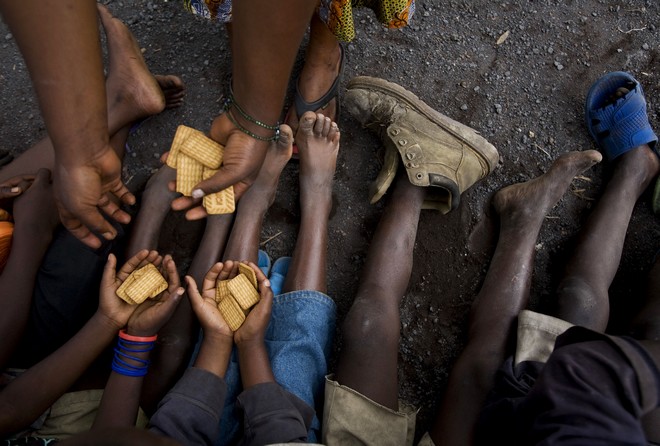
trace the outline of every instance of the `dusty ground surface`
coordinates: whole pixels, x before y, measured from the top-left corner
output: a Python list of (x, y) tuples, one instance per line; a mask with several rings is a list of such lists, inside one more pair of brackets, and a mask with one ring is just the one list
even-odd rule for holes
[[(583, 99), (592, 82), (607, 71), (630, 70), (643, 84), (650, 103), (650, 120), (660, 130), (660, 33), (657, 28), (660, 6), (656, 1), (593, 0), (558, 2), (501, 1), (419, 1), (411, 27), (397, 31), (383, 30), (369, 10), (361, 11), (356, 20), (357, 38), (347, 46), (344, 84), (355, 75), (378, 76), (403, 85), (437, 110), (478, 130), (500, 150), (500, 166), (487, 178), (465, 193), (459, 208), (446, 216), (426, 211), (421, 216), (415, 252), (414, 271), (401, 309), (400, 392), (403, 399), (421, 407), (418, 433), (427, 426), (447, 381), (448, 371), (464, 344), (468, 311), (484, 277), (497, 234), (497, 224), (489, 209), (489, 197), (502, 186), (534, 177), (546, 171), (554, 158), (566, 151), (592, 148), (583, 118)], [(129, 25), (143, 47), (145, 59), (154, 73), (177, 73), (187, 83), (188, 93), (184, 107), (148, 120), (131, 135), (124, 173), (130, 187), (138, 192), (152, 172), (159, 167), (158, 156), (167, 149), (178, 123), (206, 130), (219, 111), (229, 75), (230, 57), (224, 27), (202, 21), (186, 13), (178, 1), (108, 1), (111, 11)], [(385, 204), (368, 205), (368, 186), (378, 173), (380, 142), (344, 113), (339, 118), (342, 140), (335, 187), (335, 208), (330, 222), (329, 287), (342, 319), (352, 303), (370, 240)], [(583, 174), (549, 215), (538, 240), (531, 307), (550, 311), (563, 264), (590, 209), (600, 194), (611, 169), (602, 164)], [(4, 25), (0, 25), (0, 146), (19, 153), (46, 134), (26, 70), (13, 39)], [(646, 273), (660, 244), (660, 219), (652, 214), (648, 191), (635, 209), (621, 266), (611, 290), (614, 314), (619, 316), (611, 330), (618, 331), (640, 303)], [(283, 173), (278, 194), (262, 232), (263, 248), (274, 258), (292, 253), (297, 227), (298, 166), (292, 162)], [(204, 223), (187, 223), (180, 215), (171, 215), (161, 237), (163, 250), (172, 251), (184, 270), (193, 254)], [(496, 42), (507, 31), (509, 36), (501, 45)]]

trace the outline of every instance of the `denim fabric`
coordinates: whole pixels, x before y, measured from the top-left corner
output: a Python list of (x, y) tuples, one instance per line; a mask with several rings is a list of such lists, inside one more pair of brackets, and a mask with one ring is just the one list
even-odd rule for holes
[[(303, 400), (319, 414), (322, 413), (324, 385), (335, 332), (336, 308), (334, 301), (323, 293), (311, 290), (303, 290), (280, 294), (274, 298), (270, 323), (266, 333), (265, 341), (274, 375), (278, 383), (286, 390)], [(235, 444), (240, 437), (242, 421), (234, 411), (236, 399), (242, 390), (237, 354), (234, 350), (225, 378), (228, 389), (225, 405), (220, 423), (220, 437), (215, 446)], [(320, 420), (315, 415), (308, 437), (308, 442), (317, 442), (321, 437)]]

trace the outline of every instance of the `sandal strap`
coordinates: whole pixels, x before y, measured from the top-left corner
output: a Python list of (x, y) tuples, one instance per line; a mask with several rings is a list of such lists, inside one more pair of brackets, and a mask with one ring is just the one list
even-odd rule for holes
[[(592, 136), (610, 161), (634, 148), (647, 143), (653, 148), (658, 139), (652, 129), (648, 120), (646, 102), (641, 84), (628, 74), (621, 73), (621, 77), (617, 78), (624, 81), (629, 80), (635, 82), (635, 88), (614, 103), (598, 108), (592, 108), (597, 107), (615, 91), (617, 86), (613, 79), (607, 79), (596, 81), (587, 99), (587, 125)], [(607, 82), (602, 90), (597, 90), (600, 82)]]
[[(341, 80), (343, 75), (345, 54), (344, 47), (340, 43), (340, 67), (339, 72), (332, 85), (328, 91), (319, 99), (311, 103), (304, 100), (298, 86), (298, 82), (296, 82), (294, 100), (296, 111), (298, 118), (308, 111), (314, 111), (323, 108), (328, 105), (329, 102), (339, 96), (339, 89)], [(340, 110), (338, 106), (336, 110)]]

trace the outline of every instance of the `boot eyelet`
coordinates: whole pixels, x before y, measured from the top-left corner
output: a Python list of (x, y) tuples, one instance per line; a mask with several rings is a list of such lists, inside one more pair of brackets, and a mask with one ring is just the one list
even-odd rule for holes
[(405, 146), (408, 143), (407, 140), (403, 139), (398, 141), (401, 146)]
[(394, 135), (398, 135), (400, 132), (400, 130), (395, 128), (392, 128), (390, 131), (391, 134)]
[(413, 152), (407, 152), (406, 155), (407, 159), (412, 160), (416, 157), (416, 154)]
[(423, 174), (421, 173), (417, 173), (416, 176), (417, 179), (420, 180), (423, 178)]

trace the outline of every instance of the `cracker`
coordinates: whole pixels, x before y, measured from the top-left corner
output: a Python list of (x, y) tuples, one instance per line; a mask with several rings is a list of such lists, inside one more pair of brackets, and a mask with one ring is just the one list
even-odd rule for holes
[(227, 285), (233, 297), (243, 310), (247, 310), (259, 302), (260, 297), (258, 292), (252, 285), (249, 278), (243, 274), (239, 274), (229, 281)]
[(216, 303), (220, 303), (223, 299), (227, 297), (231, 297), (231, 294), (228, 287), (227, 286), (228, 280), (219, 280), (216, 285), (216, 292), (215, 297)]
[(177, 162), (176, 191), (181, 193), (185, 196), (191, 196), (194, 188), (201, 180), (204, 167), (203, 165), (194, 159), (182, 153), (179, 153)]
[(203, 206), (208, 214), (227, 214), (235, 212), (235, 203), (233, 186), (228, 187), (228, 188), (216, 193), (205, 195), (203, 199)]
[(245, 320), (246, 317), (243, 311), (237, 302), (230, 296), (221, 301), (218, 305), (218, 308), (224, 319), (227, 323), (232, 331), (238, 330)]
[(168, 288), (168, 283), (153, 264), (149, 263), (141, 268), (132, 272), (117, 290), (116, 294), (121, 298), (130, 304), (135, 305), (142, 303), (148, 298), (153, 298)]
[(186, 139), (197, 130), (191, 128), (184, 125), (179, 125), (172, 141), (172, 142), (166, 163), (169, 166), (176, 169), (177, 167), (178, 155), (180, 151), (181, 146)]
[(143, 302), (148, 298), (155, 297), (167, 288), (168, 284), (156, 267), (153, 264), (149, 263), (136, 272), (143, 273), (127, 287), (126, 294), (135, 302), (139, 304)]
[(244, 263), (240, 262), (239, 265), (239, 274), (243, 274), (248, 278), (255, 289), (258, 289), (258, 286), (256, 274), (254, 270), (248, 265)]
[(190, 134), (183, 142), (180, 147), (180, 152), (194, 158), (205, 166), (211, 169), (218, 169), (222, 163), (224, 146), (209, 138), (201, 132), (197, 131)]

